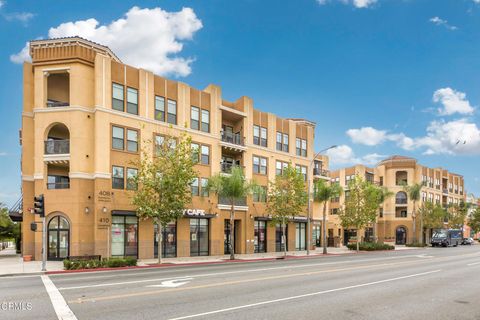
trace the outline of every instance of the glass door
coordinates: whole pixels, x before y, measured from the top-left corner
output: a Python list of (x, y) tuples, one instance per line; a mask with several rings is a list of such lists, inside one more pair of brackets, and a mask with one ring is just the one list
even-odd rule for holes
[(122, 216), (112, 216), (111, 243), (111, 255), (114, 256), (124, 256), (124, 243), (125, 233), (124, 224), (124, 220)]
[(209, 229), (208, 227), (209, 223), (209, 219), (199, 219), (192, 218), (190, 221), (190, 256), (209, 256)]
[(254, 223), (254, 252), (257, 253), (263, 253), (267, 252), (266, 243), (266, 221), (257, 221), (257, 219)]
[(47, 255), (49, 260), (61, 260), (65, 259), (69, 257), (69, 223), (64, 217), (60, 216), (55, 216), (49, 221), (48, 226), (47, 237), (48, 241), (47, 246)]
[[(166, 258), (171, 257), (176, 257), (176, 223), (172, 222), (167, 225), (163, 230), (162, 256)], [(158, 256), (158, 244), (159, 238), (158, 229), (158, 225), (154, 223), (154, 255), (156, 259)]]
[(127, 256), (134, 257), (138, 257), (138, 218), (135, 216), (112, 216), (111, 243), (111, 255), (114, 257), (123, 257)]
[(283, 252), (285, 247), (288, 252), (288, 225), (285, 226), (285, 239), (282, 239), (282, 225), (280, 224), (276, 224), (276, 252)]
[(296, 250), (298, 251), (302, 250), (306, 250), (306, 246), (305, 242), (306, 238), (306, 224), (304, 223), (296, 223)]
[(314, 225), (313, 228), (312, 232), (312, 236), (313, 244), (317, 247), (321, 247), (321, 226), (319, 225)]

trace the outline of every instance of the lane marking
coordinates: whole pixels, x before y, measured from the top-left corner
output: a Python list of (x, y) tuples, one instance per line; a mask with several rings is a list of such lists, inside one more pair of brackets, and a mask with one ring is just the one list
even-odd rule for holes
[(54, 284), (48, 276), (49, 275), (42, 275), (41, 278), (48, 294), (57, 316), (59, 320), (78, 320), (67, 304), (65, 300)]
[(145, 287), (159, 287), (172, 288), (179, 287), (190, 282), (194, 278), (185, 278), (183, 279), (179, 279), (164, 281), (161, 284), (157, 285), (151, 285)]
[(472, 266), (480, 264), (480, 262), (474, 262), (476, 263), (470, 263), (466, 265), (468, 266)]
[(357, 288), (375, 285), (390, 282), (406, 279), (410, 278), (423, 276), (439, 272), (442, 270), (440, 269), (437, 270), (404, 276), (382, 280), (355, 285), (333, 289), (321, 291), (305, 294), (282, 298), (244, 305), (211, 311), (207, 312), (184, 316), (180, 317), (172, 318), (169, 320), (180, 320), (194, 318), (199, 317), (243, 309), (264, 305), (293, 300), (298, 299), (335, 292), (344, 291)]
[(145, 291), (121, 294), (106, 296), (100, 296), (89, 298), (79, 298), (75, 300), (70, 300), (69, 303), (76, 303), (78, 304), (86, 302), (93, 302), (126, 298), (160, 294), (174, 292), (217, 287), (263, 281), (305, 276), (309, 276), (317, 274), (327, 273), (331, 273), (363, 269), (371, 269), (381, 267), (386, 267), (397, 266), (400, 264), (413, 264), (419, 261), (405, 261), (407, 262), (393, 263), (386, 263), (374, 265), (365, 265), (353, 267), (329, 269), (325, 270), (311, 271), (293, 274), (286, 274), (253, 278), (248, 279), (225, 281), (226, 282), (211, 283), (207, 284), (181, 288), (176, 288), (159, 290)]
[[(367, 262), (382, 261), (403, 258), (408, 257), (412, 258), (417, 256), (403, 256), (401, 257), (390, 257), (382, 259), (370, 259), (354, 260), (350, 260), (339, 262), (335, 262), (311, 264), (291, 265), (286, 266), (262, 268), (231, 271), (189, 275), (182, 276), (139, 280), (126, 281), (122, 282), (104, 283), (87, 285), (67, 287), (61, 287), (57, 288), (61, 291), (70, 290), (75, 290), (88, 288), (101, 287), (116, 286), (121, 285), (142, 283), (155, 282), (169, 280), (175, 280), (187, 278), (209, 277), (214, 276), (228, 275), (245, 273), (269, 271), (277, 270), (290, 269), (295, 269), (302, 268), (323, 266), (344, 264), (358, 262)], [(142, 273), (138, 273), (135, 275), (149, 275)]]

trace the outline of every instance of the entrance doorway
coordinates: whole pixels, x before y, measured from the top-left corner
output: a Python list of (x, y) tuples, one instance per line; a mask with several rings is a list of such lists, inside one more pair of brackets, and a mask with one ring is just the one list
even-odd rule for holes
[(296, 246), (295, 248), (297, 251), (306, 250), (306, 223), (300, 222), (302, 223), (296, 223), (296, 236), (295, 240)]
[(66, 218), (59, 216), (55, 216), (49, 221), (48, 226), (48, 260), (62, 260), (68, 258), (69, 254), (69, 243), (70, 235), (69, 224)]
[(282, 239), (282, 225), (280, 224), (276, 224), (276, 231), (275, 244), (276, 252), (283, 252), (285, 247), (288, 252), (288, 223), (285, 227), (285, 238), (283, 242)]
[(112, 215), (111, 243), (111, 253), (112, 257), (138, 257), (138, 218), (135, 216), (118, 216)]
[[(230, 234), (230, 220), (225, 218), (224, 223), (224, 254), (230, 254), (230, 241), (231, 243)], [(237, 240), (240, 228), (240, 220), (234, 220), (234, 237), (233, 241), (234, 241), (233, 245), (234, 251), (235, 253), (239, 253), (239, 241)]]
[[(162, 236), (163, 240), (162, 245), (162, 257), (167, 258), (172, 257), (176, 257), (176, 222), (171, 222), (167, 226), (163, 228)], [(158, 259), (158, 244), (159, 240), (158, 225), (154, 223), (154, 257)]]
[(256, 220), (255, 219), (254, 226), (254, 252), (257, 253), (263, 253), (267, 252), (266, 239), (266, 221)]
[(333, 232), (333, 229), (328, 229), (328, 239), (327, 246), (330, 247), (334, 247), (335, 244)]
[(397, 227), (396, 232), (396, 245), (405, 245), (406, 243), (407, 237), (407, 233), (406, 228), (401, 226), (402, 227)]
[(319, 225), (314, 225), (313, 227), (312, 234), (313, 244), (317, 247), (321, 247), (321, 226)]
[(355, 229), (345, 229), (344, 232), (344, 245), (347, 246), (351, 238), (356, 238), (357, 236), (357, 230)]
[(209, 220), (200, 218), (190, 218), (190, 256), (209, 256)]

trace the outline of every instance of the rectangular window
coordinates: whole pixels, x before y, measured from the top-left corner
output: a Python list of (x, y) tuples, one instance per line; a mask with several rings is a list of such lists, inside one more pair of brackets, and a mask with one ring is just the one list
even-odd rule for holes
[(253, 127), (253, 143), (256, 145), (260, 145), (260, 127), (255, 125)]
[(159, 155), (162, 148), (165, 140), (164, 136), (158, 135), (156, 135), (155, 138), (155, 152), (158, 156)]
[(282, 133), (278, 132), (277, 131), (276, 138), (276, 150), (281, 151), (282, 151)]
[(168, 99), (167, 121), (167, 123), (173, 124), (177, 125), (177, 102), (173, 100)]
[(160, 96), (155, 96), (155, 120), (165, 122), (165, 98)]
[(112, 85), (112, 109), (120, 111), (124, 111), (124, 87), (125, 86), (114, 83)]
[(253, 173), (258, 174), (266, 175), (267, 173), (267, 159), (262, 157), (254, 156), (253, 157)]
[(201, 148), (201, 163), (207, 165), (209, 164), (209, 147), (207, 146), (202, 145)]
[(195, 143), (191, 143), (192, 161), (193, 159), (194, 163), (198, 163), (199, 162), (200, 154), (200, 148), (199, 144)]
[(306, 157), (307, 155), (307, 141), (304, 139), (296, 138), (296, 155)]
[(201, 196), (204, 197), (208, 197), (209, 195), (209, 193), (207, 189), (208, 182), (208, 178), (201, 178)]
[(206, 132), (210, 132), (210, 112), (207, 110), (202, 109), (201, 114), (201, 131)]
[(289, 152), (289, 135), (284, 133), (283, 136), (283, 151), (285, 152)]
[(276, 149), (280, 151), (289, 152), (289, 135), (284, 133), (278, 132), (277, 131), (276, 144)]
[(133, 130), (127, 129), (127, 150), (131, 152), (137, 152), (138, 150), (138, 132), (135, 130)]
[(127, 112), (133, 114), (138, 115), (138, 91), (137, 89), (129, 88), (128, 86), (127, 91)]
[(120, 150), (124, 150), (124, 128), (120, 127), (112, 126), (112, 148), (115, 149)]
[(297, 172), (303, 175), (305, 182), (307, 179), (307, 167), (298, 165), (296, 165), (296, 168)]
[(138, 170), (133, 168), (127, 168), (127, 182), (126, 184), (127, 188), (125, 189), (130, 190), (137, 190), (137, 184), (135, 180), (136, 177), (138, 173)]
[(199, 114), (200, 110), (198, 107), (192, 106), (191, 107), (191, 129), (198, 130), (199, 130), (199, 119), (200, 115)]
[(252, 196), (253, 198), (253, 202), (266, 202), (267, 192), (267, 187), (263, 186), (261, 186), (261, 192), (254, 192)]
[(115, 189), (124, 189), (124, 167), (114, 166), (112, 168), (112, 188)]
[(267, 147), (267, 141), (268, 143), (267, 134), (267, 129), (263, 127), (261, 127), (260, 130), (260, 145), (264, 147)]
[(191, 186), (191, 190), (192, 196), (198, 196), (199, 194), (199, 180), (198, 178), (194, 178), (194, 180), (192, 182)]
[(288, 163), (287, 162), (277, 161), (276, 162), (276, 175), (280, 175), (282, 174), (284, 169), (288, 167)]

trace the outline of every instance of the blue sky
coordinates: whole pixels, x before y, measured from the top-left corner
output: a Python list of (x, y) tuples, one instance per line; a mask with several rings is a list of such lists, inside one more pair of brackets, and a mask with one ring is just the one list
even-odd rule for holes
[[(221, 85), (225, 99), (234, 100), (243, 95), (253, 97), (255, 107), (287, 117), (304, 117), (316, 122), (316, 149), (335, 144), (342, 146), (330, 152), (335, 167), (347, 166), (357, 162), (372, 163), (390, 154), (401, 154), (418, 158), (423, 165), (444, 167), (466, 177), (467, 191), (480, 195), (480, 123), (479, 119), (480, 93), (480, 4), (478, 0), (390, 0), (214, 1), (34, 1), (0, 1), (0, 67), (3, 76), (0, 88), (0, 126), (3, 137), (0, 141), (0, 165), (3, 169), (0, 185), (0, 201), (11, 205), (20, 195), (20, 151), (18, 133), (21, 123), (22, 93), (22, 67), (17, 63), (25, 57), (18, 54), (28, 40), (53, 36), (69, 35), (73, 32), (91, 35), (94, 40), (104, 41), (126, 62), (139, 65), (155, 59), (152, 69), (200, 88), (212, 83)], [(116, 30), (111, 23), (125, 18), (124, 32)], [(133, 45), (130, 39), (146, 40), (148, 47)], [(135, 19), (137, 13), (143, 18)]]

